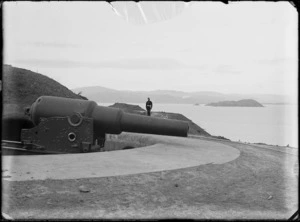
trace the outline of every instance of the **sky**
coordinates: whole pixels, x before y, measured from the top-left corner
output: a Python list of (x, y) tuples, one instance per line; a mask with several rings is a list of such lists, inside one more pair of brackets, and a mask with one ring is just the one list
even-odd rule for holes
[[(298, 88), (298, 49), (297, 31), (298, 27), (297, 11), (289, 2), (233, 2), (226, 4), (219, 2), (194, 2), (190, 3), (170, 2), (172, 10), (164, 3), (141, 4), (119, 2), (112, 5), (106, 2), (4, 2), (3, 9), (4, 64), (27, 69), (46, 75), (52, 78), (71, 89), (88, 86), (101, 86), (121, 90), (174, 90), (190, 92), (197, 91), (214, 91), (223, 93), (260, 94), (280, 94), (296, 96)], [(142, 10), (134, 11), (141, 6)]]

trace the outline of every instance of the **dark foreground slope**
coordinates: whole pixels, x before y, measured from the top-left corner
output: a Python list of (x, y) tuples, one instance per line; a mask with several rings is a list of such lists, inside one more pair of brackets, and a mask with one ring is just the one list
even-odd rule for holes
[[(298, 179), (299, 165), (297, 159), (297, 154), (293, 155), (287, 153), (245, 144), (223, 141), (222, 143), (240, 150), (240, 156), (234, 160), (223, 164), (216, 164), (212, 163), (175, 170), (107, 177), (100, 177), (58, 180), (49, 178), (45, 180), (11, 181), (3, 180), (3, 206), (2, 211), (15, 219), (111, 219), (163, 219), (167, 218), (186, 219), (202, 219), (249, 220), (253, 219), (286, 220), (292, 216), (298, 208)], [(138, 140), (148, 143), (149, 138), (144, 138)], [(93, 173), (98, 168), (88, 166)], [(34, 168), (28, 174), (34, 175)]]

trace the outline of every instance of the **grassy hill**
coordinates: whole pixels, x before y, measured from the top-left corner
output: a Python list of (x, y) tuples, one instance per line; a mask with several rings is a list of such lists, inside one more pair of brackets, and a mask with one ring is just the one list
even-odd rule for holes
[(38, 73), (33, 72), (29, 70), (18, 68), (8, 65), (3, 65), (2, 69), (3, 77), (3, 104), (11, 104), (30, 105), (40, 96), (45, 95), (63, 97), (70, 98), (83, 99), (85, 98), (74, 93), (66, 87), (62, 85), (56, 81), (48, 77)]
[(3, 65), (2, 69), (3, 91), (3, 96), (4, 114), (11, 111), (16, 112), (23, 112), (23, 108), (30, 105), (39, 97), (43, 95), (63, 97), (69, 98), (82, 99), (87, 99), (84, 97), (74, 93), (66, 87), (62, 85), (56, 81), (48, 77), (41, 74), (24, 69), (15, 67), (8, 65)]

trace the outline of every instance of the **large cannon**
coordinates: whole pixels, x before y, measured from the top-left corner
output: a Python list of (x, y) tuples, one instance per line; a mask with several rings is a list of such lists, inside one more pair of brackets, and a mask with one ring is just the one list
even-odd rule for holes
[(30, 128), (21, 130), (21, 142), (27, 149), (40, 150), (62, 153), (71, 153), (101, 151), (104, 146), (106, 134), (119, 134), (122, 132), (129, 132), (153, 134), (176, 136), (186, 137), (189, 127), (187, 122), (181, 121), (150, 117), (142, 115), (126, 113), (119, 109), (100, 106), (93, 101), (47, 96), (41, 96), (33, 103), (31, 107), (26, 109), (26, 113), (30, 118), (34, 126)]

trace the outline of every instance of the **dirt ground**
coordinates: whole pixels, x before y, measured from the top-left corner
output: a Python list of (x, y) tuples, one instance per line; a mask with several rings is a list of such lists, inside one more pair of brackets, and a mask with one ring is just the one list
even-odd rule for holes
[(2, 180), (2, 211), (15, 219), (97, 219), (175, 219), (179, 218), (190, 219), (288, 219), (298, 208), (298, 173), (299, 169), (297, 152), (289, 153), (267, 148), (256, 146), (224, 141), (223, 143), (239, 149), (241, 153), (237, 159), (223, 164), (210, 164), (176, 170), (122, 176), (65, 180), (6, 181)]

